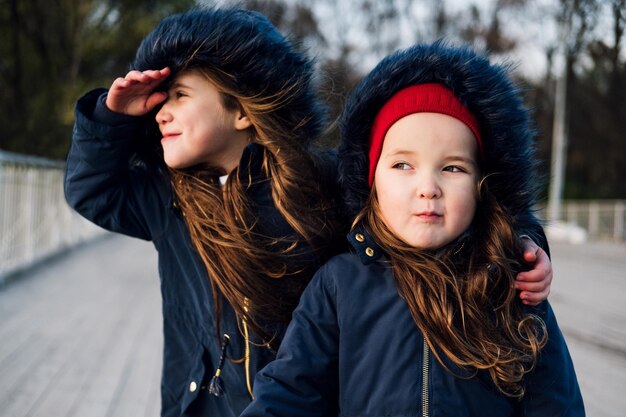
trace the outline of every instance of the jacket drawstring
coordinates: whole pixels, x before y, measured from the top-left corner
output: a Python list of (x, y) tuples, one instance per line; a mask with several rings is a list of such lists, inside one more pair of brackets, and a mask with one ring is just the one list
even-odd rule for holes
[(221, 373), (225, 358), (225, 352), (231, 338), (225, 333), (222, 341), (220, 357), (216, 371), (210, 382), (209, 387), (209, 393), (215, 396), (221, 396), (224, 392), (224, 388), (223, 381), (221, 377)]

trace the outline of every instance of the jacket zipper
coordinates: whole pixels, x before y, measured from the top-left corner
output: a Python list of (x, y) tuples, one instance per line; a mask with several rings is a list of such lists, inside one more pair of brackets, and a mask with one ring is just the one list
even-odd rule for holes
[[(252, 388), (250, 370), (250, 346), (249, 333), (247, 323), (245, 319), (242, 319), (243, 331), (244, 332), (245, 344), (244, 360), (246, 381), (247, 389), (250, 396), (253, 401), (254, 397), (252, 392)], [(244, 310), (247, 314), (248, 310), (248, 301), (247, 297), (244, 301)]]
[(429, 379), (429, 346), (424, 337), (423, 351), (422, 380), (422, 417), (428, 417), (429, 413), (429, 385), (428, 381)]

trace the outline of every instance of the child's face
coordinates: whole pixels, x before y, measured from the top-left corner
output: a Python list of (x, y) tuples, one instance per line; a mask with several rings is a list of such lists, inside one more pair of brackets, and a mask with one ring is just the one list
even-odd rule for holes
[(218, 91), (203, 75), (193, 71), (178, 73), (167, 92), (169, 96), (155, 117), (163, 137), (161, 141), (166, 164), (172, 168), (184, 168), (203, 163), (219, 168), (229, 172), (238, 165), (244, 148), (249, 142), (249, 134), (246, 129), (250, 126), (249, 120), (238, 111), (229, 110), (225, 108)]
[(381, 154), (376, 168), (374, 181), (383, 220), (395, 235), (413, 247), (425, 249), (434, 249), (446, 245), (462, 234), (471, 224), (476, 208), (476, 194), (478, 177), (477, 150), (476, 140), (468, 127), (458, 119), (438, 113), (416, 113), (398, 120), (388, 131), (385, 137)]

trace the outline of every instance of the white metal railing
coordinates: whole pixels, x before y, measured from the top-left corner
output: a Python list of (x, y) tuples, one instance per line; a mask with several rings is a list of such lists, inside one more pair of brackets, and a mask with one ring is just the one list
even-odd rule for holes
[(0, 285), (10, 275), (84, 241), (108, 233), (103, 229), (99, 228), (81, 217), (67, 205), (63, 192), (64, 162), (0, 151)]
[[(63, 162), (55, 161), (0, 151), (0, 285), (11, 274), (84, 241), (107, 233), (104, 229), (97, 227), (74, 212), (66, 203), (63, 193)], [(622, 243), (626, 241), (626, 200), (567, 200), (562, 203), (561, 220), (586, 230), (588, 240), (611, 240)], [(545, 214), (545, 210), (540, 210), (539, 214)]]
[[(560, 215), (561, 221), (567, 223), (575, 225), (585, 230), (589, 240), (611, 240), (622, 243), (626, 242), (626, 200), (564, 200), (562, 204)], [(539, 214), (546, 214), (542, 209)]]

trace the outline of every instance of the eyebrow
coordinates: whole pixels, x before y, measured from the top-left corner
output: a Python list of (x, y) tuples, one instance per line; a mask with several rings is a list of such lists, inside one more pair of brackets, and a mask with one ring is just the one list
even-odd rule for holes
[(399, 150), (393, 150), (395, 151), (386, 154), (385, 157), (393, 157), (407, 155), (413, 155), (416, 153), (415, 152), (407, 150), (401, 149), (397, 149)]
[(182, 82), (178, 81), (176, 81), (170, 85), (168, 89), (185, 88), (191, 88), (190, 86)]
[(473, 164), (477, 164), (477, 162), (474, 158), (462, 156), (454, 155), (445, 158), (446, 161), (459, 161), (468, 163)]
[[(457, 161), (464, 162), (469, 164), (478, 165), (478, 163), (475, 158), (458, 155), (452, 155), (444, 158), (444, 161)], [(400, 156), (412, 156), (417, 154), (413, 151), (402, 149), (398, 149), (384, 155), (384, 158), (392, 158)]]

